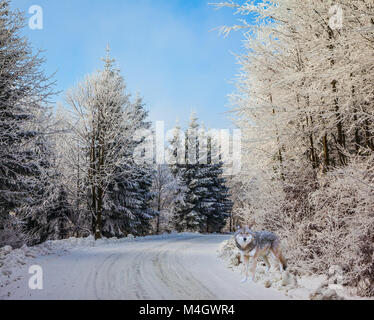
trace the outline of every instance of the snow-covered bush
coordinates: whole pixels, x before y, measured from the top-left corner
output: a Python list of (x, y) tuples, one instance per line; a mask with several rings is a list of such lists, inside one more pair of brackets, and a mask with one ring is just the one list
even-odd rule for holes
[(362, 295), (374, 295), (374, 180), (373, 169), (364, 164), (354, 164), (334, 171), (320, 179), (320, 188), (310, 196), (315, 209), (315, 214), (312, 220), (315, 231), (313, 247), (318, 248), (318, 252), (314, 251), (314, 258), (311, 266), (318, 270), (328, 270), (330, 266), (337, 265), (343, 267), (343, 278), (346, 283), (357, 286)]
[(25, 244), (28, 240), (27, 236), (22, 232), (22, 225), (20, 221), (18, 220), (13, 216), (9, 216), (9, 218), (4, 221), (4, 228), (0, 230), (0, 248), (8, 245), (14, 248), (18, 248)]

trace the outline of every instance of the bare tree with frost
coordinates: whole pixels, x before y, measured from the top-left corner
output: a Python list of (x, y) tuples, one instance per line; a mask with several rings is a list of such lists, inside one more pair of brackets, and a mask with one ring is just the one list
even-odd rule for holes
[[(109, 52), (105, 62), (105, 70), (89, 76), (75, 88), (67, 93), (66, 100), (70, 107), (74, 108), (75, 124), (74, 131), (76, 142), (85, 153), (86, 160), (80, 169), (86, 178), (89, 206), (92, 216), (92, 231), (98, 240), (102, 235), (104, 205), (108, 189), (115, 179), (118, 167), (123, 166), (129, 160), (126, 156), (128, 136), (132, 134), (132, 130), (125, 130), (125, 109), (129, 102), (129, 96), (125, 94), (125, 84), (118, 71), (113, 68), (113, 61), (109, 58)], [(131, 123), (127, 123), (127, 125), (131, 128)]]
[[(123, 237), (130, 233), (137, 234), (146, 234), (150, 228), (150, 222), (154, 217), (154, 212), (150, 207), (149, 202), (153, 199), (150, 190), (152, 183), (152, 169), (150, 164), (137, 162), (137, 149), (141, 149), (151, 125), (146, 119), (148, 114), (145, 110), (141, 97), (137, 97), (134, 102), (130, 101), (130, 97), (126, 92), (126, 85), (118, 70), (113, 67), (114, 60), (110, 58), (108, 49), (104, 70), (87, 77), (80, 85), (67, 93), (66, 100), (68, 105), (75, 111), (71, 120), (72, 136), (68, 162), (74, 163), (73, 183), (71, 187), (73, 197), (82, 207), (86, 206), (91, 214), (91, 229), (97, 240), (103, 236), (110, 237)], [(80, 212), (77, 220), (80, 221)], [(82, 217), (87, 216), (83, 213)]]
[(154, 195), (153, 202), (153, 209), (157, 212), (157, 216), (154, 222), (154, 229), (156, 234), (159, 234), (163, 231), (169, 231), (173, 229), (172, 225), (172, 215), (173, 207), (179, 189), (178, 180), (172, 174), (170, 169), (168, 165), (157, 165), (153, 173), (153, 178), (152, 191)]

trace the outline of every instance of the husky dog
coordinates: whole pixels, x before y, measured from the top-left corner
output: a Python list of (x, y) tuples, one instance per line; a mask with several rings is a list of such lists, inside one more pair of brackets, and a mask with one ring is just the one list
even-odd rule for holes
[(242, 257), (244, 257), (245, 273), (245, 279), (241, 282), (245, 282), (248, 280), (249, 264), (249, 258), (253, 256), (253, 265), (251, 269), (252, 277), (252, 281), (254, 281), (258, 258), (262, 257), (267, 267), (268, 272), (271, 266), (268, 259), (268, 255), (272, 253), (279, 263), (280, 269), (282, 271), (286, 269), (287, 267), (286, 261), (282, 255), (280, 247), (280, 241), (278, 237), (274, 234), (266, 231), (256, 232), (251, 231), (249, 227), (245, 227), (239, 229), (234, 235), (236, 244), (242, 254)]

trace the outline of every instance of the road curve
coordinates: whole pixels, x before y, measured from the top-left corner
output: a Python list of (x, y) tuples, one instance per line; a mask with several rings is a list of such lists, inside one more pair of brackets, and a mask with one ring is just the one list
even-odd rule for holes
[(83, 300), (200, 300), (252, 300), (287, 299), (287, 297), (272, 289), (266, 289), (261, 285), (252, 282), (241, 284), (242, 274), (227, 269), (225, 262), (217, 258), (217, 250), (220, 243), (229, 237), (219, 235), (184, 235), (166, 239), (150, 240), (146, 239), (132, 242), (114, 244), (82, 249), (77, 249), (62, 255), (53, 255), (37, 258), (32, 262), (43, 267), (43, 275), (44, 289), (31, 291), (28, 287), (28, 277), (22, 280), (9, 299)]

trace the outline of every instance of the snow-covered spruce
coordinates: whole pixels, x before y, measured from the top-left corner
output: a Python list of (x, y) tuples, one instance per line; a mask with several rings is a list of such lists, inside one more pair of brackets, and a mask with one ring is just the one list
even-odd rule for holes
[(155, 216), (155, 212), (148, 205), (152, 198), (150, 191), (152, 183), (151, 178), (152, 168), (146, 164), (142, 165), (135, 162), (134, 156), (136, 149), (145, 139), (143, 131), (150, 128), (150, 123), (146, 121), (147, 113), (140, 98), (136, 98), (135, 102), (130, 101), (130, 97), (126, 92), (126, 85), (123, 78), (114, 66), (114, 60), (110, 58), (108, 47), (104, 70), (88, 77), (76, 88), (67, 93), (67, 102), (75, 111), (75, 124), (73, 128), (73, 139), (78, 142), (79, 148), (88, 152), (89, 157), (82, 155), (80, 169), (74, 178), (84, 191), (79, 193), (83, 197), (80, 202), (88, 204), (88, 210), (90, 214), (86, 219), (85, 228), (90, 230), (99, 239), (102, 235), (122, 237), (129, 233), (146, 234), (150, 227), (149, 221)]
[(6, 243), (18, 246), (29, 239), (25, 238), (22, 233), (23, 228), (21, 221), (25, 216), (19, 211), (27, 206), (29, 214), (42, 210), (45, 201), (50, 201), (54, 194), (50, 184), (45, 180), (50, 174), (50, 147), (46, 139), (46, 128), (40, 125), (47, 111), (46, 106), (52, 94), (52, 80), (41, 71), (44, 60), (38, 53), (33, 55), (33, 50), (27, 39), (21, 36), (22, 30), (25, 26), (25, 21), (20, 12), (11, 10), (9, 1), (1, 0), (0, 5), (0, 133), (0, 245)]
[(232, 204), (229, 199), (228, 190), (225, 185), (226, 181), (222, 176), (223, 172), (222, 168), (223, 166), (215, 137), (210, 136), (206, 133), (205, 128), (200, 128), (196, 115), (192, 113), (189, 127), (185, 134), (185, 141), (181, 136), (177, 129), (174, 138), (171, 142), (172, 147), (171, 151), (174, 158), (172, 165), (172, 170), (175, 176), (178, 177), (181, 186), (181, 198), (176, 202), (174, 210), (175, 227), (177, 231), (196, 230), (202, 232), (220, 232), (225, 225), (231, 211)]
[[(63, 183), (59, 169), (55, 164), (57, 160), (56, 146), (53, 139), (48, 135), (41, 135), (35, 139), (34, 149), (40, 158), (40, 183), (33, 188), (34, 192), (32, 198), (32, 202), (22, 207), (17, 210), (17, 216), (22, 222), (22, 232), (26, 238), (26, 243), (30, 245), (39, 244), (48, 240), (58, 240), (65, 239), (73, 233), (74, 227), (73, 221), (74, 211), (72, 206), (68, 200), (67, 188)], [(38, 123), (34, 125), (39, 132), (48, 133), (55, 124), (54, 120), (50, 113), (43, 112), (37, 115)]]
[(107, 237), (112, 236), (123, 236), (130, 233), (138, 235), (144, 235), (148, 234), (151, 228), (151, 220), (156, 217), (157, 212), (150, 206), (154, 195), (151, 191), (153, 174), (154, 168), (145, 162), (135, 161), (134, 156), (142, 156), (137, 154), (139, 148), (147, 137), (145, 135), (147, 131), (150, 133), (151, 123), (147, 121), (148, 112), (146, 112), (141, 98), (137, 97), (134, 103), (130, 103), (125, 109), (124, 123), (129, 127), (126, 130), (127, 142), (126, 161), (122, 165), (118, 167), (116, 176), (113, 183), (109, 186), (106, 208), (104, 212), (103, 223), (103, 235)]

